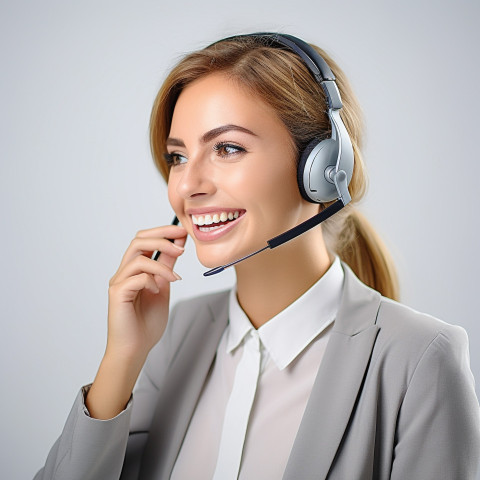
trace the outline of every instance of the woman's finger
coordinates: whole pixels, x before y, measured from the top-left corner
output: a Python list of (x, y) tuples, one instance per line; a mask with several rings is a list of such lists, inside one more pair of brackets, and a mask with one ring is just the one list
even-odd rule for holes
[[(160, 263), (162, 263), (172, 269), (174, 266), (179, 256), (180, 255), (171, 255), (171, 250), (166, 249), (166, 250), (159, 249), (154, 252), (156, 260)], [(187, 236), (181, 238), (175, 239), (174, 242), (170, 242), (173, 247), (177, 249), (180, 249), (183, 253), (186, 242)]]
[(134, 301), (140, 291), (145, 290), (153, 294), (158, 294), (160, 290), (152, 275), (145, 273), (140, 273), (140, 274), (129, 277), (120, 282), (110, 286), (109, 291), (110, 298), (115, 297), (117, 301), (124, 303)]
[(121, 261), (120, 266), (121, 267), (139, 255), (143, 255), (151, 257), (152, 253), (157, 250), (166, 253), (175, 257), (178, 256), (177, 250), (183, 251), (182, 247), (185, 242), (181, 242), (182, 237), (176, 238), (173, 242), (166, 238), (156, 236), (158, 237), (136, 237), (132, 240)]
[(138, 231), (135, 237), (138, 238), (149, 238), (162, 237), (173, 240), (185, 236), (187, 233), (185, 228), (179, 225), (167, 225)]
[[(151, 275), (157, 275), (166, 280), (172, 282), (179, 279), (179, 275), (174, 272), (171, 267), (161, 262), (157, 262), (147, 257), (140, 255), (135, 258), (130, 262), (122, 266), (114, 276), (111, 281), (111, 285), (124, 281), (124, 279), (143, 273)], [(174, 253), (178, 256), (184, 252), (176, 248)]]

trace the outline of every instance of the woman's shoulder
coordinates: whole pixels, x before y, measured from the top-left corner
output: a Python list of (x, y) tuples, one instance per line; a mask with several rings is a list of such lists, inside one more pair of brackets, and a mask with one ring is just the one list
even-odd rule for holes
[(228, 298), (230, 293), (229, 289), (198, 295), (181, 299), (175, 303), (171, 313), (175, 313), (178, 311), (190, 311), (188, 310), (197, 311), (200, 309), (207, 308), (215, 310), (218, 306), (222, 306), (228, 302)]
[(447, 365), (460, 367), (468, 365), (468, 339), (466, 331), (460, 326), (450, 324), (429, 314), (421, 312), (401, 303), (382, 297), (379, 306), (376, 324), (378, 328), (378, 334), (373, 359), (383, 361), (387, 364), (391, 363), (392, 367), (398, 368), (403, 362), (411, 366), (412, 372), (420, 362), (427, 361), (443, 368)]
[(146, 365), (144, 369), (154, 384), (160, 384), (159, 365), (167, 366), (180, 349), (191, 350), (199, 344), (199, 338), (207, 331), (211, 333), (223, 331), (228, 321), (228, 306), (229, 290), (221, 291), (178, 300), (172, 307), (165, 332), (160, 340), (151, 351)]
[(210, 322), (222, 323), (226, 324), (228, 317), (228, 303), (230, 290), (223, 290), (181, 299), (175, 303), (170, 312), (166, 335), (171, 341), (177, 337), (183, 337), (187, 331), (191, 328), (192, 323), (199, 324), (203, 324), (207, 329)]
[(409, 342), (430, 342), (440, 335), (444, 336), (454, 342), (463, 341), (466, 337), (466, 333), (463, 328), (446, 322), (430, 314), (421, 312), (405, 304), (381, 296), (377, 317), (377, 325), (386, 337), (394, 337), (398, 340), (403, 340)]
[(418, 343), (430, 342), (440, 334), (454, 341), (463, 341), (466, 337), (466, 333), (463, 328), (449, 323), (430, 314), (419, 311), (406, 304), (395, 301), (382, 295), (363, 283), (347, 265), (343, 264), (345, 276), (343, 303), (340, 310), (351, 318), (346, 319), (348, 323), (353, 323), (353, 328), (341, 324), (344, 330), (354, 332), (375, 324), (379, 330), (378, 335), (386, 340), (393, 339), (397, 342)]
[(465, 331), (462, 327), (453, 325), (430, 314), (419, 311), (407, 305), (382, 296), (374, 290), (362, 283), (348, 267), (344, 267), (346, 280), (345, 285), (345, 303), (347, 307), (344, 311), (348, 313), (350, 318), (343, 321), (358, 323), (356, 332), (374, 325), (378, 330), (372, 359), (377, 360), (381, 358), (390, 360), (394, 363), (402, 364), (405, 360), (412, 365), (416, 364), (427, 351), (431, 352), (438, 351), (440, 355), (455, 361), (463, 362), (468, 351), (468, 339)]

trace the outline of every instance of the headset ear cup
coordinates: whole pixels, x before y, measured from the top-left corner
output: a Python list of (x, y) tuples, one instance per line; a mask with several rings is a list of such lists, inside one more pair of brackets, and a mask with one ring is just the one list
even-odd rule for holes
[(297, 181), (300, 192), (303, 198), (308, 201), (312, 203), (317, 203), (307, 195), (308, 185), (304, 185), (304, 174), (305, 166), (310, 155), (313, 150), (322, 140), (316, 139), (312, 139), (303, 151), (300, 156), (300, 157), (297, 169)]

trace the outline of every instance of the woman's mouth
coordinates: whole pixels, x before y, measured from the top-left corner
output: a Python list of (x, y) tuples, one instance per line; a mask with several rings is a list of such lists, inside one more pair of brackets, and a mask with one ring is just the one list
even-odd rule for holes
[(212, 212), (204, 214), (192, 214), (191, 216), (194, 227), (194, 235), (200, 240), (213, 240), (226, 233), (232, 229), (242, 217), (245, 213), (245, 210), (231, 210), (229, 211), (224, 211)]
[(231, 221), (235, 220), (241, 215), (241, 211), (237, 210), (238, 211), (221, 212), (212, 214), (198, 215), (192, 215), (192, 221), (195, 226), (196, 224), (201, 231), (209, 231), (218, 228), (223, 225)]

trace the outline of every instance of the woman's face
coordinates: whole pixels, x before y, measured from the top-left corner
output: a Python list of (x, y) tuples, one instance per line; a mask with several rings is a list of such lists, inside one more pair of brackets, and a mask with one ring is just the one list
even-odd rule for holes
[(233, 261), (266, 245), (267, 240), (289, 229), (318, 212), (318, 206), (301, 199), (296, 178), (296, 160), (291, 136), (274, 111), (259, 98), (248, 93), (234, 82), (221, 74), (212, 74), (189, 85), (180, 95), (175, 107), (167, 147), (172, 164), (168, 185), (169, 200), (181, 223), (195, 241), (198, 258), (203, 265), (210, 268)]

